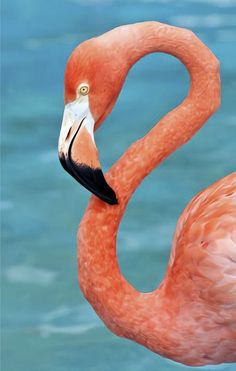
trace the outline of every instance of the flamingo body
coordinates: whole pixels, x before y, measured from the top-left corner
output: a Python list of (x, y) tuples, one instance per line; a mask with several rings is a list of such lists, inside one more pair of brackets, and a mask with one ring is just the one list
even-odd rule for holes
[[(151, 293), (141, 293), (131, 286), (121, 274), (116, 257), (116, 239), (120, 222), (130, 198), (143, 179), (170, 154), (190, 139), (220, 105), (220, 85), (218, 61), (208, 48), (190, 31), (154, 22), (145, 22), (115, 29), (97, 38), (89, 40), (74, 50), (67, 64), (65, 79), (65, 99), (67, 110), (76, 109), (76, 115), (64, 118), (59, 149), (62, 164), (71, 175), (99, 197), (92, 196), (79, 228), (78, 237), (78, 255), (79, 281), (82, 292), (109, 329), (117, 335), (131, 339), (157, 353), (182, 363), (194, 366), (236, 361), (236, 172), (228, 175), (193, 198), (182, 213), (177, 224), (166, 274), (160, 286)], [(154, 52), (166, 52), (180, 59), (188, 69), (191, 81), (189, 94), (181, 104), (161, 119), (144, 137), (133, 143), (103, 178), (100, 172), (96, 149), (91, 131), (92, 124), (95, 130), (111, 110), (119, 94), (126, 76), (132, 65), (145, 55)], [(76, 123), (78, 115), (81, 123)], [(87, 149), (81, 153), (81, 147)], [(84, 89), (77, 91), (78, 86)]]
[[(236, 247), (236, 172), (212, 185), (193, 198), (182, 213), (178, 221), (173, 241), (170, 258), (166, 274), (159, 288), (150, 293), (139, 293), (122, 276), (116, 261), (116, 245), (117, 225), (121, 221), (115, 209), (109, 207), (93, 196), (79, 228), (78, 240), (79, 252), (78, 257), (80, 286), (85, 296), (110, 330), (117, 335), (131, 339), (164, 356), (185, 364), (196, 366), (226, 362), (234, 362), (236, 358)], [(110, 184), (113, 185), (113, 179), (119, 180), (119, 167), (117, 172), (116, 165), (107, 175)]]

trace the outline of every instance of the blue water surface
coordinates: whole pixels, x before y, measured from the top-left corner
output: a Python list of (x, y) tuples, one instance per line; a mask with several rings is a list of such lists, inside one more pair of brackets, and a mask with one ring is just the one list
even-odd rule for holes
[[(2, 5), (3, 15), (2, 74), (2, 150), (4, 157), (2, 168), (2, 238), (5, 247), (2, 256), (2, 331), (3, 371), (155, 371), (190, 370), (191, 368), (169, 361), (130, 341), (118, 338), (109, 332), (84, 299), (77, 285), (76, 246), (76, 231), (90, 194), (64, 172), (58, 161), (57, 144), (63, 111), (63, 76), (66, 60), (75, 46), (84, 40), (122, 24), (148, 20), (155, 20), (190, 28), (212, 49), (221, 62), (222, 94), (222, 107), (192, 140), (169, 158), (144, 181), (131, 200), (119, 232), (118, 245), (119, 264), (124, 275), (138, 290), (147, 291), (154, 289), (162, 280), (168, 260), (172, 237), (179, 214), (194, 194), (218, 179), (233, 171), (235, 162), (236, 113), (235, 108), (236, 74), (235, 70), (236, 48), (236, 0), (62, 0), (5, 0)], [(189, 81), (185, 68), (172, 57), (164, 55), (152, 55), (143, 59), (131, 70), (122, 93), (112, 113), (96, 134), (96, 140), (104, 170), (108, 169), (133, 141), (145, 134), (160, 117), (179, 103), (187, 93)], [(235, 371), (233, 364), (202, 368), (206, 370)]]

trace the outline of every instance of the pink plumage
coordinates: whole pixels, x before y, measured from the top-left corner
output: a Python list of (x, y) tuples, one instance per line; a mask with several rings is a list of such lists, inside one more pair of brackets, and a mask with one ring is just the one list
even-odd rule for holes
[[(171, 54), (181, 60), (188, 69), (191, 81), (188, 96), (179, 106), (170, 112), (142, 138), (132, 144), (106, 175), (106, 181), (115, 192), (119, 204), (111, 206), (93, 195), (79, 227), (78, 240), (78, 258), (80, 287), (87, 299), (110, 330), (116, 334), (133, 340), (155, 352), (179, 362), (193, 366), (236, 361), (236, 173), (231, 174), (212, 185), (193, 198), (184, 210), (179, 219), (173, 241), (171, 254), (166, 274), (159, 288), (150, 293), (140, 293), (129, 284), (121, 274), (116, 257), (116, 238), (120, 222), (130, 197), (143, 179), (159, 164), (176, 149), (188, 141), (215, 111), (220, 105), (220, 95), (219, 63), (213, 54), (191, 31), (155, 22), (146, 22), (119, 27), (101, 36), (87, 41), (75, 49), (68, 61), (65, 78), (65, 100), (67, 104), (81, 98), (76, 95), (77, 87), (85, 83), (89, 86), (88, 99), (90, 113), (95, 130), (110, 112), (119, 94), (126, 76), (132, 65), (145, 55), (154, 52), (163, 52)], [(77, 125), (72, 138), (74, 154), (81, 146)], [(80, 182), (95, 193), (91, 181), (88, 185), (84, 178), (78, 178)], [(108, 203), (117, 203), (110, 187)], [(88, 159), (85, 165), (92, 171), (93, 162)], [(76, 178), (75, 168), (70, 167), (69, 172)], [(71, 142), (69, 130), (66, 140)], [(100, 191), (102, 200), (107, 196)], [(97, 153), (93, 146), (93, 159)], [(86, 134), (85, 146), (90, 137)], [(88, 132), (91, 133), (90, 126), (86, 123)], [(62, 155), (65, 148), (62, 143), (61, 150)], [(62, 166), (69, 166), (67, 161)]]

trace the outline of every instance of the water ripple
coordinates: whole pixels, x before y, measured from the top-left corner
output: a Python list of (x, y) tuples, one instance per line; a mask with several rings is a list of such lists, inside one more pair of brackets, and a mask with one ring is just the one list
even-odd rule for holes
[(96, 326), (92, 324), (82, 325), (63, 326), (59, 326), (48, 324), (44, 324), (39, 327), (39, 331), (41, 335), (41, 336), (46, 337), (55, 334), (77, 335), (84, 333), (97, 327), (98, 327), (96, 324)]
[(13, 208), (14, 207), (14, 203), (11, 201), (5, 200), (1, 200), (0, 203), (0, 209), (4, 210), (8, 210)]
[(170, 19), (173, 24), (184, 27), (203, 27), (212, 28), (225, 26), (229, 27), (230, 26), (236, 26), (236, 17), (233, 15), (229, 15), (213, 14), (202, 16), (204, 15), (194, 15), (190, 14), (188, 15), (182, 15), (171, 17)]
[(56, 308), (49, 312), (44, 314), (41, 319), (41, 324), (37, 327), (42, 337), (46, 337), (51, 335), (56, 334), (77, 335), (102, 326), (101, 322), (93, 311), (86, 305), (82, 305), (74, 307), (70, 307), (65, 305)]
[(43, 285), (45, 286), (53, 283), (57, 275), (57, 273), (43, 269), (38, 268), (30, 266), (22, 265), (14, 265), (16, 266), (12, 266), (5, 271), (5, 275), (8, 281), (12, 283), (21, 283), (34, 284)]

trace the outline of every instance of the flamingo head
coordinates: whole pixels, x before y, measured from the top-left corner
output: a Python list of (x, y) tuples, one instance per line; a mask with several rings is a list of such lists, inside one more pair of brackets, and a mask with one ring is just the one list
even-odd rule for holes
[(100, 36), (87, 41), (79, 45), (72, 53), (67, 63), (65, 74), (65, 107), (62, 125), (59, 140), (59, 156), (61, 163), (65, 170), (73, 176), (78, 182), (102, 200), (112, 205), (118, 203), (115, 192), (108, 184), (105, 179), (99, 162), (97, 150), (94, 139), (94, 131), (102, 122), (112, 109), (116, 101), (121, 89), (128, 70), (127, 64), (122, 56), (121, 50), (115, 43), (113, 46), (109, 44), (108, 39)]

